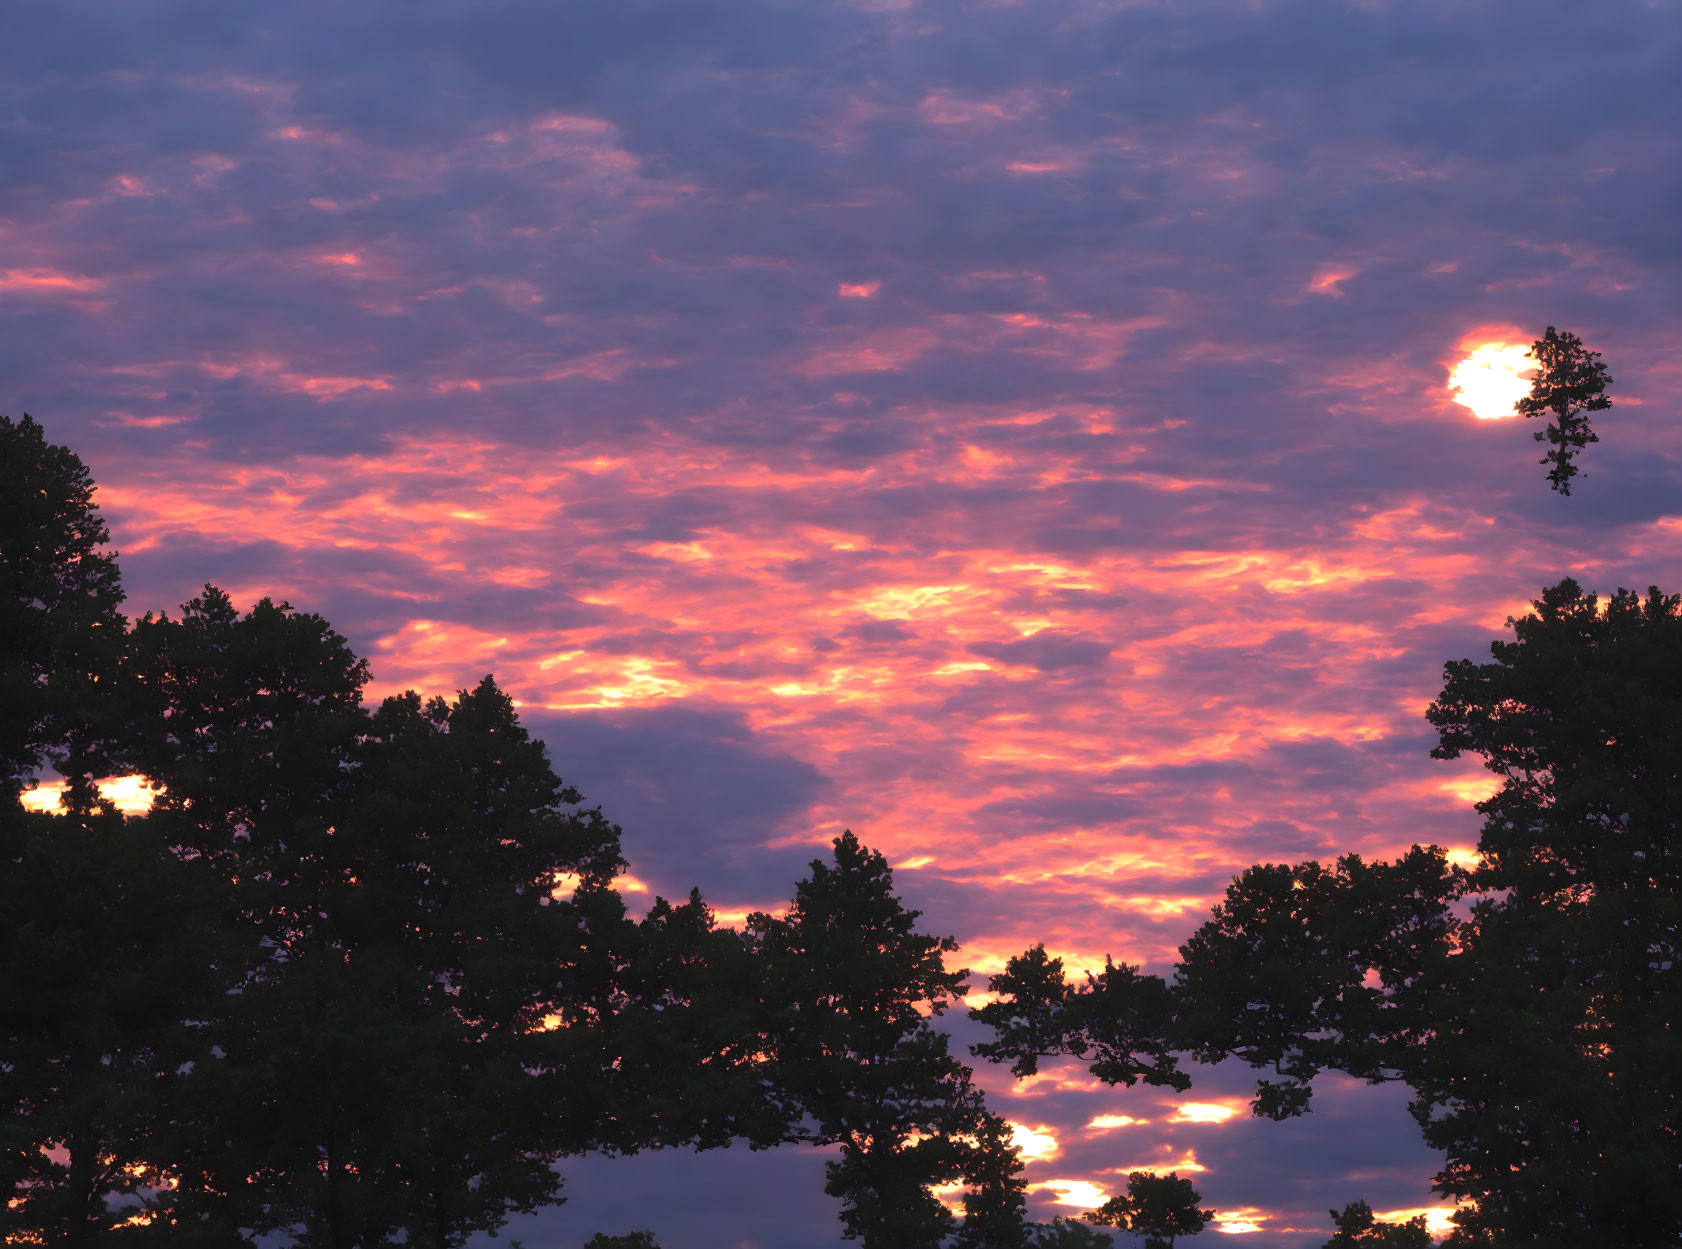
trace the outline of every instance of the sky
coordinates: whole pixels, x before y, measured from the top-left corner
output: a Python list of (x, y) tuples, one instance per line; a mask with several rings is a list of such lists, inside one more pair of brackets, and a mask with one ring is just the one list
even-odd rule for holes
[[(1036, 941), (1080, 969), (1111, 955), (1161, 973), (1233, 876), (1252, 863), (1392, 855), (1419, 841), (1469, 854), (1492, 778), (1473, 759), (1433, 762), (1424, 714), (1449, 659), (1480, 655), (1545, 584), (1682, 589), (1682, 235), (1682, 11), (1670, 0), (1025, 0), (615, 0), (230, 4), (9, 0), (0, 31), (0, 412), (33, 415), (93, 471), (134, 613), (173, 608), (212, 581), (245, 606), (266, 594), (326, 616), (373, 665), (375, 692), (450, 693), (494, 672), (567, 779), (623, 827), (632, 906), (699, 886), (725, 924), (779, 905), (845, 826), (887, 856), (925, 931), (956, 936), (973, 984)], [(1036, 1217), (1080, 1213), (1145, 1166), (1189, 1175), (1243, 1249), (1308, 1249), (1330, 1234), (1328, 1208), (1361, 1198), (1383, 1213), (1441, 1207), (1401, 1089), (1325, 1078), (1311, 1116), (1283, 1125), (1248, 1118), (1245, 1070), (1199, 1069), (1192, 1092), (1108, 1089), (1070, 1063), (1021, 1084), (982, 1064), (992, 1106), (1019, 1125)], [(791, 1249), (842, 1244), (817, 1151), (729, 1152), (570, 1162), (567, 1204), (510, 1226), (530, 1249), (573, 1249), (593, 1232), (652, 1228), (666, 1249)], [(1615, 385), (1569, 499), (1548, 490), (1533, 427), (1487, 393), (1550, 324), (1602, 351)]]

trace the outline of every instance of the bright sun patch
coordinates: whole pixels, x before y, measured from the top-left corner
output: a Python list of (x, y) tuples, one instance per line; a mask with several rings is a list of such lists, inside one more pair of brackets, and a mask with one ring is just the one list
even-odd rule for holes
[(1479, 420), (1499, 419), (1513, 416), (1516, 403), (1530, 392), (1529, 376), (1536, 366), (1525, 345), (1492, 341), (1479, 346), (1451, 369), (1448, 383), (1456, 401), (1471, 410)]
[(1058, 1143), (1051, 1129), (1042, 1125), (1035, 1129), (1011, 1121), (1012, 1144), (1016, 1146), (1024, 1159), (1034, 1161), (1054, 1158), (1060, 1152)]
[(1233, 1116), (1235, 1112), (1233, 1108), (1225, 1105), (1210, 1103), (1186, 1103), (1179, 1106), (1170, 1122), (1221, 1123)]
[(1399, 1223), (1406, 1222), (1416, 1216), (1425, 1215), (1427, 1229), (1433, 1237), (1440, 1238), (1455, 1228), (1451, 1220), (1455, 1207), (1449, 1206), (1437, 1206), (1435, 1207), (1420, 1207), (1377, 1213), (1376, 1217), (1381, 1221)]
[(1118, 1114), (1102, 1114), (1091, 1119), (1087, 1125), (1089, 1129), (1106, 1130), (1146, 1122), (1126, 1115)]
[[(102, 778), (95, 783), (102, 796), (110, 800), (125, 814), (142, 814), (151, 808), (156, 791), (149, 787), (144, 777), (137, 775)], [(66, 784), (62, 781), (47, 781), (21, 795), (22, 806), (30, 810), (56, 813), (62, 810), (62, 799)]]
[(1060, 1179), (1031, 1184), (1027, 1187), (1030, 1193), (1038, 1191), (1051, 1191), (1057, 1194), (1052, 1200), (1053, 1204), (1089, 1209), (1098, 1207), (1108, 1200), (1109, 1194), (1089, 1181)]

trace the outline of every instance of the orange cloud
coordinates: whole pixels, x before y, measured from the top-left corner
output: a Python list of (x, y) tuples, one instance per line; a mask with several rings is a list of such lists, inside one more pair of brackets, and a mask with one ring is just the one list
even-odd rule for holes
[(47, 268), (0, 269), (0, 293), (17, 291), (44, 294), (65, 294), (88, 293), (102, 289), (105, 285), (104, 280)]

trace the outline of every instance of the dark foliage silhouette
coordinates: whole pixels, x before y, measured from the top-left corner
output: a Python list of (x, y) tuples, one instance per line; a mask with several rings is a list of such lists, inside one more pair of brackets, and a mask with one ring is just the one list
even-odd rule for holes
[(1547, 477), (1555, 492), (1570, 495), (1570, 480), (1581, 472), (1574, 460), (1589, 444), (1600, 441), (1585, 413), (1607, 410), (1612, 404), (1605, 391), (1612, 382), (1598, 352), (1588, 351), (1577, 336), (1548, 326), (1543, 338), (1533, 344), (1530, 354), (1538, 363), (1530, 394), (1518, 401), (1515, 410), (1524, 417), (1551, 415), (1553, 420), (1533, 437), (1552, 446), (1540, 463), (1552, 466)]
[(1198, 1207), (1201, 1198), (1190, 1180), (1181, 1178), (1175, 1172), (1164, 1176), (1145, 1171), (1132, 1171), (1125, 1192), (1109, 1199), (1086, 1217), (1095, 1223), (1123, 1228), (1143, 1237), (1144, 1249), (1171, 1249), (1175, 1239), (1200, 1233), (1216, 1212)]
[(920, 1009), (937, 1016), (963, 991), (966, 971), (946, 971), (942, 956), (957, 949), (955, 941), (916, 932), (917, 911), (905, 909), (893, 892), (891, 868), (848, 831), (834, 841), (834, 865), (815, 859), (785, 915), (753, 914), (746, 927), (762, 962), (765, 998), (771, 1013), (766, 1041), (778, 1088), (802, 1123), (790, 1138), (840, 1146), (840, 1157), (827, 1164), (827, 1192), (840, 1199), (844, 1235), (872, 1249), (936, 1249), (958, 1223), (930, 1190), (930, 1185), (968, 1185), (960, 1245), (1012, 1245), (1023, 1236), (1021, 1164), (1002, 1121), (988, 1112), (967, 1068), (948, 1052), (948, 1038), (930, 1025)]
[[(58, 1243), (240, 1244), (261, 1231), (287, 1232), (301, 1246), (456, 1245), (558, 1195), (557, 1158), (589, 1149), (635, 1149), (697, 1136), (693, 1117), (619, 1077), (631, 1031), (616, 1014), (691, 1013), (706, 959), (741, 997), (747, 953), (724, 959), (699, 899), (633, 922), (610, 884), (619, 867), (618, 830), (561, 783), (492, 680), (449, 701), (404, 695), (371, 712), (362, 703), (368, 668), (323, 619), (265, 599), (244, 615), (213, 586), (172, 617), (146, 615), (129, 630), (86, 468), (27, 419), (3, 425), (2, 557), (5, 790), (0, 818), (0, 1142), (6, 1233)], [(745, 1052), (735, 1016), (637, 1050), (713, 1115), (706, 1125), (714, 1142), (730, 1136), (710, 1074), (720, 1051)], [(97, 799), (91, 778), (117, 763), (161, 786), (148, 815), (123, 818)], [(43, 763), (71, 777), (67, 815), (26, 813), (17, 796)]]
[(88, 777), (101, 774), (100, 732), (125, 625), (119, 609), (123, 599), (115, 556), (104, 549), (108, 530), (92, 499), (94, 487), (88, 470), (70, 450), (47, 442), (42, 426), (26, 414), (17, 422), (0, 415), (0, 701), (0, 787), (15, 790), (46, 761), (72, 782), (70, 802), (85, 807), (94, 800)]
[(157, 1209), (159, 1187), (172, 1178), (165, 1162), (171, 1110), (190, 1081), (181, 1071), (210, 1059), (209, 1039), (189, 1021), (205, 1018), (217, 1006), (217, 959), (230, 945), (217, 931), (218, 883), (200, 864), (173, 856), (150, 823), (99, 811), (52, 816), (13, 809), (0, 815), (0, 1183), (9, 1201), (0, 1203), (0, 1241), (35, 1236), (70, 1249), (99, 1244), (142, 1205)]
[(1086, 1223), (1060, 1216), (1049, 1223), (1035, 1226), (1027, 1243), (1031, 1249), (1110, 1249), (1114, 1244), (1114, 1237)]
[(1358, 1201), (1348, 1205), (1341, 1211), (1329, 1211), (1336, 1231), (1322, 1249), (1430, 1249), (1433, 1242), (1424, 1214), (1401, 1223), (1381, 1222), (1366, 1203)]

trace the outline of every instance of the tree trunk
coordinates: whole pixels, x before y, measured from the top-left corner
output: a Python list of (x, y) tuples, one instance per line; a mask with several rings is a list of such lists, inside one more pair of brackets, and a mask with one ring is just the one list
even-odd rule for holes
[(68, 1144), (69, 1154), (65, 1200), (65, 1232), (64, 1249), (92, 1249), (98, 1229), (93, 1222), (97, 1207), (101, 1207), (103, 1194), (95, 1191), (98, 1168), (98, 1139), (96, 1130), (92, 1122), (84, 1122), (73, 1131)]

